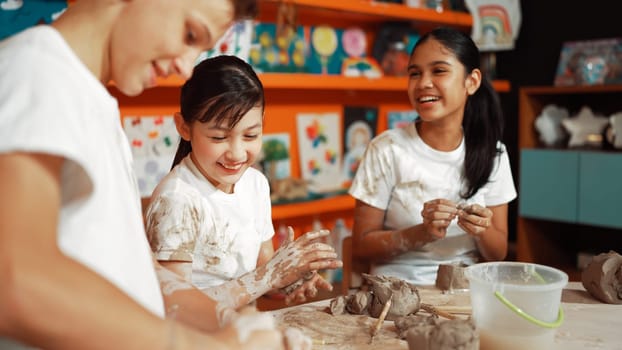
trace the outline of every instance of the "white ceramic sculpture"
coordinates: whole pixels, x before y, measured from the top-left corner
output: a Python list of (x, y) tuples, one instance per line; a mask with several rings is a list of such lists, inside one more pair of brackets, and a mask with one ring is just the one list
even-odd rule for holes
[(562, 120), (569, 118), (569, 113), (567, 109), (552, 104), (544, 107), (542, 111), (535, 121), (535, 128), (539, 133), (539, 137), (543, 144), (549, 147), (559, 145), (565, 136), (565, 131), (561, 124)]
[(618, 112), (610, 116), (609, 121), (611, 125), (611, 130), (613, 142), (613, 147), (620, 149), (622, 148), (622, 112)]
[(595, 115), (588, 106), (583, 106), (576, 116), (563, 120), (562, 124), (570, 134), (569, 147), (578, 147), (595, 143), (592, 139), (600, 137), (600, 141), (602, 144), (602, 134), (605, 128), (609, 123), (609, 119), (601, 115)]

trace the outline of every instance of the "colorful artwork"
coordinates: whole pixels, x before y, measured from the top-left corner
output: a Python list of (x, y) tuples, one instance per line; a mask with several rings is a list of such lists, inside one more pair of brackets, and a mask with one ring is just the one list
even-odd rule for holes
[(305, 27), (298, 27), (296, 32), (291, 32), (286, 36), (277, 37), (277, 26), (273, 23), (267, 23), (255, 22), (248, 62), (259, 72), (285, 72), (289, 73), (298, 72), (307, 72), (307, 59), (309, 47), (309, 42), (308, 35), (305, 31)]
[(263, 134), (262, 157), (262, 169), (261, 169), (269, 180), (284, 179), (291, 176), (290, 147), (290, 137), (289, 133), (277, 133), (273, 134)]
[(589, 85), (606, 84), (622, 84), (622, 38), (613, 38), (611, 39), (600, 39), (596, 40), (565, 42), (561, 50), (554, 85), (559, 86)]
[(418, 118), (418, 113), (412, 109), (408, 111), (391, 111), (387, 113), (388, 127), (389, 129), (405, 127), (406, 126), (414, 121)]
[(378, 111), (376, 107), (372, 107), (344, 106), (344, 141), (343, 145), (344, 155), (344, 160), (342, 166), (342, 180), (344, 189), (349, 187), (368, 144), (376, 134), (378, 115)]
[(341, 184), (335, 180), (340, 178), (340, 170), (342, 157), (341, 140), (340, 115), (337, 112), (333, 113), (316, 114), (312, 113), (302, 113), (297, 115), (297, 123), (299, 154), (302, 178), (309, 182), (309, 191), (318, 194), (333, 192), (341, 189)]
[(0, 0), (0, 23), (3, 23), (0, 27), (0, 40), (27, 28), (40, 23), (50, 23), (63, 13), (67, 6), (67, 0)]
[(130, 144), (134, 160), (134, 169), (137, 179), (139, 190), (142, 197), (149, 197), (158, 183), (170, 170), (179, 141), (179, 137), (174, 122), (173, 116), (127, 116), (123, 118), (124, 124), (124, 130)]
[(329, 26), (322, 25), (310, 28), (311, 40), (310, 52), (307, 65), (310, 73), (321, 74), (341, 74), (343, 60), (348, 56), (345, 52), (343, 47), (340, 43), (340, 39), (342, 35), (343, 30), (333, 28)]
[(225, 33), (214, 46), (212, 49), (204, 52), (198, 58), (197, 63), (207, 58), (222, 55), (231, 55), (236, 56), (246, 61), (248, 61), (252, 38), (254, 24), (252, 20), (243, 20), (234, 23)]
[(520, 0), (466, 0), (467, 6), (473, 17), (472, 38), (477, 45), (480, 51), (488, 51), (509, 50), (514, 48), (514, 42), (519, 32), (521, 17)]
[(379, 77), (383, 75), (378, 63), (372, 58), (364, 57), (367, 49), (367, 42), (365, 32), (360, 28), (354, 26), (343, 31), (341, 38), (343, 49), (347, 56), (343, 61), (342, 68), (342, 75), (347, 76), (356, 76)]

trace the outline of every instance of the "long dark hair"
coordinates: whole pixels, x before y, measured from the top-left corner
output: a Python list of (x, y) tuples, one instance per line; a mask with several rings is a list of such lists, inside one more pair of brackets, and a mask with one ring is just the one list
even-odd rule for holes
[[(181, 114), (186, 124), (190, 125), (197, 121), (203, 123), (213, 121), (220, 125), (225, 125), (229, 128), (233, 128), (250, 109), (258, 106), (263, 109), (265, 102), (263, 86), (252, 67), (237, 56), (222, 55), (203, 60), (195, 66), (191, 78), (185, 82), (181, 90), (180, 104)], [(192, 151), (191, 142), (181, 139), (171, 168), (173, 168)]]
[[(488, 182), (497, 157), (501, 150), (497, 145), (503, 135), (503, 116), (498, 95), (483, 71), (481, 85), (474, 94), (468, 97), (465, 108), (462, 124), (465, 141), (465, 156), (463, 177), (466, 181), (467, 186), (461, 193), (462, 198), (467, 199), (476, 194), (478, 190)], [(475, 69), (480, 69), (480, 53), (474, 42), (467, 34), (450, 27), (439, 27), (427, 33), (421, 37), (413, 49), (413, 54), (419, 45), (431, 39), (436, 40), (452, 52), (463, 65), (467, 75)]]

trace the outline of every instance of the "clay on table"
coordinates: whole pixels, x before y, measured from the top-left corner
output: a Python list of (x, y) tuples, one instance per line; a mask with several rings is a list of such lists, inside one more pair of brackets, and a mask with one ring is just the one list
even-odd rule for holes
[(613, 304), (622, 304), (622, 256), (613, 250), (606, 253), (602, 253), (594, 257), (582, 273), (582, 283), (585, 289), (593, 296), (603, 302)]
[(363, 280), (363, 284), (362, 289), (351, 295), (338, 297), (332, 300), (330, 304), (330, 310), (333, 315), (337, 315), (345, 313), (356, 314), (360, 315), (365, 314), (375, 318), (379, 317), (386, 302), (392, 297), (392, 302), (385, 320), (393, 320), (398, 317), (416, 313), (420, 308), (421, 301), (418, 290), (415, 286), (403, 280), (394, 277), (386, 276), (379, 276), (367, 274), (362, 274)]
[(467, 265), (463, 263), (453, 263), (449, 264), (440, 264), (437, 271), (436, 283), (436, 287), (442, 290), (467, 289), (469, 288), (469, 284), (468, 280), (465, 276), (464, 271)]
[(412, 327), (406, 332), (406, 338), (410, 350), (479, 350), (479, 336), (472, 320), (455, 319), (441, 322), (435, 324)]
[(411, 315), (399, 317), (394, 320), (394, 324), (401, 339), (406, 339), (406, 335), (409, 329), (415, 327), (419, 327), (433, 325), (437, 325), (440, 321), (438, 316), (432, 315), (425, 315), (415, 314)]

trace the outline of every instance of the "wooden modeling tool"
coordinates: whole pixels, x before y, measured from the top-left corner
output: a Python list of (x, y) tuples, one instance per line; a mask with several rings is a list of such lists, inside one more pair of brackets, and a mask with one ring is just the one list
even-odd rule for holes
[(386, 302), (379, 316), (378, 320), (374, 326), (371, 330), (371, 335), (369, 343), (370, 345), (372, 342), (374, 337), (378, 332), (382, 326), (392, 303), (392, 294), (389, 299)]

